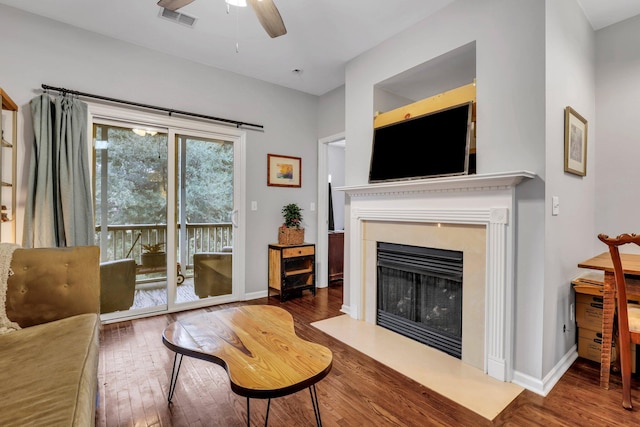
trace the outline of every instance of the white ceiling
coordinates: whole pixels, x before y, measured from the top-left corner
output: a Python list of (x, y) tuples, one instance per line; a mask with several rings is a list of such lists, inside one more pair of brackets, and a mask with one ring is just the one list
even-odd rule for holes
[[(198, 19), (195, 26), (190, 28), (159, 18), (160, 9), (153, 0), (0, 0), (0, 4), (4, 4), (101, 34), (179, 57), (316, 95), (321, 95), (343, 84), (345, 64), (350, 60), (453, 2), (446, 0), (274, 0), (289, 32), (285, 35), (274, 39), (268, 37), (257, 20), (251, 8), (231, 8), (229, 15), (224, 0), (197, 0), (179, 11)], [(640, 13), (640, 0), (578, 0), (596, 30), (636, 15)]]
[(577, 0), (582, 7), (594, 30), (598, 30), (637, 15), (640, 14), (640, 1), (636, 0)]

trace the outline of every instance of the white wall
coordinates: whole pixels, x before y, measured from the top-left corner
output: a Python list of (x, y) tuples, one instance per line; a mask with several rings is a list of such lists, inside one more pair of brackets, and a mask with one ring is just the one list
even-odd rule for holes
[(347, 149), (350, 167), (347, 176), (348, 185), (363, 184), (367, 182), (369, 153), (371, 148), (373, 86), (379, 82), (458, 47), (476, 41), (477, 57), (478, 141), (478, 172), (490, 172), (525, 169), (535, 172), (544, 170), (544, 4), (531, 0), (503, 1), (495, 0), (479, 2), (470, 0), (459, 0), (430, 18), (380, 45), (350, 62), (347, 67), (346, 100), (347, 107), (346, 126), (349, 145), (354, 144), (354, 150)]
[[(546, 0), (546, 158), (545, 177), (546, 191), (544, 215), (545, 219), (545, 254), (543, 332), (544, 340), (542, 372), (549, 373), (554, 366), (575, 344), (575, 324), (570, 319), (569, 308), (574, 299), (570, 281), (580, 274), (576, 264), (594, 255), (593, 240), (596, 234), (595, 227), (596, 197), (595, 186), (598, 175), (594, 167), (595, 154), (600, 138), (596, 138), (595, 53), (595, 34), (579, 5), (573, 0)], [(571, 106), (588, 121), (587, 148), (587, 173), (585, 177), (564, 172), (564, 110), (566, 106)], [(551, 201), (552, 196), (558, 196), (560, 201), (560, 214), (552, 217)], [(567, 332), (561, 332), (566, 324)]]
[[(539, 174), (540, 178), (521, 185), (517, 193), (522, 199), (517, 208), (516, 226), (519, 234), (527, 239), (517, 243), (517, 292), (527, 289), (536, 297), (532, 300), (516, 295), (516, 325), (517, 331), (515, 369), (538, 379), (543, 377), (541, 355), (543, 350), (542, 304), (544, 297), (544, 215), (545, 109), (545, 25), (544, 2), (533, 0), (487, 1), (459, 0), (440, 12), (348, 63), (346, 78), (346, 136), (348, 143), (346, 185), (366, 184), (367, 180), (371, 146), (374, 87), (377, 83), (468, 43), (476, 42), (478, 173), (528, 170)], [(345, 295), (348, 295), (349, 278), (345, 282)]]
[[(18, 217), (22, 219), (24, 206), (24, 188), (28, 171), (25, 167), (24, 146), (31, 143), (33, 136), (28, 102), (38, 94), (42, 83), (105, 96), (265, 125), (264, 132), (247, 131), (247, 184), (246, 205), (250, 207), (250, 201), (258, 201), (258, 211), (247, 211), (247, 245), (246, 293), (267, 291), (267, 244), (277, 240), (277, 228), (282, 222), (281, 209), (286, 203), (297, 202), (305, 209), (304, 223), (307, 241), (314, 242), (316, 238), (316, 215), (307, 208), (317, 197), (317, 173), (318, 97), (193, 63), (72, 27), (0, 5), (0, 26), (5, 36), (0, 37), (1, 66), (0, 85), (20, 107), (20, 133), (18, 167), (20, 176)], [(296, 189), (266, 186), (267, 153), (302, 157), (302, 189)], [(17, 226), (21, 233), (22, 221)]]
[[(596, 216), (596, 177), (603, 168), (596, 169), (595, 155), (598, 150), (595, 121), (595, 35), (576, 0), (459, 1), (439, 13), (354, 60), (347, 66), (347, 108), (346, 133), (349, 146), (347, 153), (347, 185), (366, 184), (371, 144), (371, 116), (375, 84), (470, 42), (476, 43), (478, 173), (483, 173), (524, 169), (537, 173), (538, 178), (520, 185), (517, 190), (516, 225), (518, 238), (516, 242), (515, 349), (514, 359), (515, 379), (538, 391), (546, 392), (566, 366), (561, 365), (575, 356), (575, 327), (570, 320), (569, 307), (573, 300), (570, 282), (579, 273), (576, 264), (599, 250), (594, 244)], [(579, 177), (564, 172), (564, 108), (569, 104), (589, 120), (587, 177)], [(553, 194), (561, 199), (561, 215), (552, 217), (550, 204)], [(630, 52), (639, 40), (637, 31), (632, 38), (625, 32), (628, 41), (621, 52)], [(607, 46), (609, 52), (618, 40), (609, 40)], [(638, 76), (637, 55), (626, 59), (636, 61), (635, 71)], [(628, 116), (626, 129), (630, 133), (632, 120)], [(630, 107), (635, 91), (625, 105)], [(634, 74), (629, 69), (627, 84)], [(619, 121), (613, 127), (620, 129)]]
[(343, 133), (345, 129), (345, 86), (343, 85), (323, 95), (319, 98), (318, 117), (318, 138), (324, 138)]
[[(638, 127), (640, 120), (640, 47), (640, 16), (633, 18), (600, 30), (596, 34), (596, 115), (598, 124), (596, 130), (595, 172), (597, 176), (596, 189), (596, 203), (600, 208), (595, 213), (597, 233), (616, 235), (621, 233), (640, 232), (640, 222), (639, 218), (640, 202), (638, 187), (640, 180), (640, 169), (637, 162), (640, 157), (640, 134)], [(607, 248), (594, 238), (595, 251), (603, 251)]]

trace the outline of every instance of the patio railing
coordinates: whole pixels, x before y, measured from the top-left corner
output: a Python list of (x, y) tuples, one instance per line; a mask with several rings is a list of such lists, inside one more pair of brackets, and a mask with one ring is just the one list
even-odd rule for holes
[[(100, 226), (96, 227), (96, 244), (100, 246), (103, 254), (102, 261), (128, 258), (133, 258), (137, 264), (141, 264), (140, 256), (143, 251), (142, 246), (148, 244), (165, 243), (167, 239), (167, 226), (162, 224), (137, 224), (133, 225), (109, 225), (104, 234)], [(180, 249), (177, 254), (179, 262), (187, 268), (191, 268), (193, 264), (193, 254), (203, 252), (220, 252), (224, 246), (233, 246), (232, 237), (232, 223), (195, 223), (186, 225), (186, 235), (179, 237)], [(106, 244), (102, 244), (105, 238)]]

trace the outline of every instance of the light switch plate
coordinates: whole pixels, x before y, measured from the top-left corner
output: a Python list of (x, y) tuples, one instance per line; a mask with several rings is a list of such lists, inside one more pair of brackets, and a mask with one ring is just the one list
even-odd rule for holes
[(559, 215), (559, 197), (557, 196), (553, 196), (552, 199), (552, 215), (555, 216)]

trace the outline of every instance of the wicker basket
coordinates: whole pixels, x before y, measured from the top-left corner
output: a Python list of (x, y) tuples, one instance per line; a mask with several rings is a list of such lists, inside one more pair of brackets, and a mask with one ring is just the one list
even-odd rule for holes
[(281, 227), (278, 230), (278, 243), (285, 245), (291, 245), (302, 244), (304, 241), (304, 229), (300, 228), (301, 229)]

